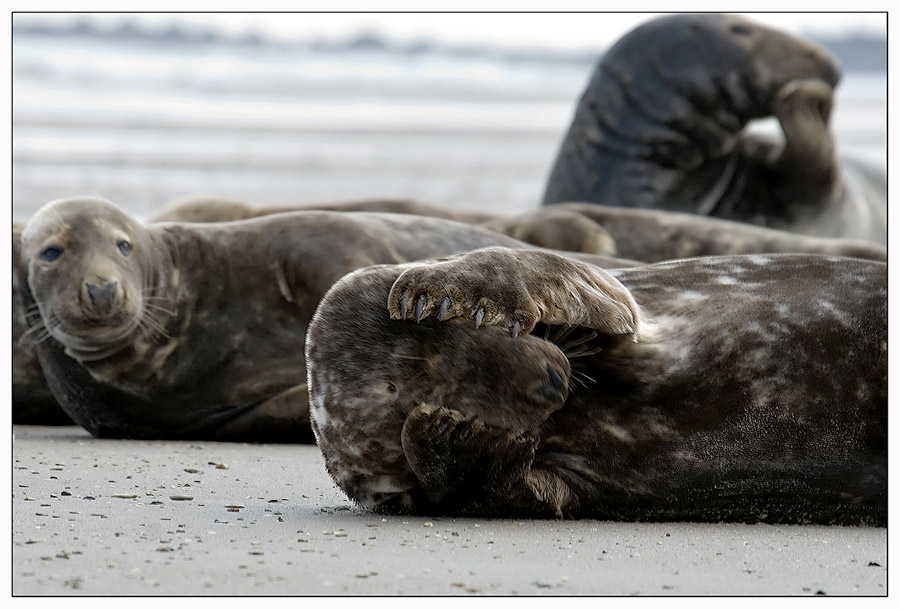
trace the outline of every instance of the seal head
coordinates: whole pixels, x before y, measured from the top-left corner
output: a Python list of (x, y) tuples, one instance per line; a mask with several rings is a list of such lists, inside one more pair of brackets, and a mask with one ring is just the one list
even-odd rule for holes
[(23, 259), (27, 261), (28, 288), (33, 296), (48, 334), (64, 346), (66, 354), (78, 361), (85, 362), (106, 358), (129, 345), (135, 332), (150, 333), (160, 329), (153, 311), (162, 307), (155, 299), (152, 287), (155, 278), (147, 270), (153, 268), (144, 228), (110, 202), (92, 198), (75, 198), (57, 201), (40, 209), (27, 225), (22, 236)]
[[(837, 62), (827, 51), (803, 39), (755, 23), (735, 15), (691, 14), (657, 18), (622, 37), (601, 59), (581, 99), (550, 174), (543, 204), (580, 201), (649, 209), (663, 209), (718, 217), (813, 235), (885, 241), (884, 200), (853, 187), (858, 178), (847, 173), (839, 160), (830, 122), (835, 90), (841, 75)], [(744, 132), (750, 120), (773, 116), (780, 124), (784, 141)]]
[[(512, 342), (507, 331), (495, 326), (485, 327), (479, 332), (458, 332), (458, 323), (470, 323), (458, 318), (442, 323), (430, 318), (409, 326), (391, 320), (383, 298), (405, 265), (387, 267), (382, 265), (356, 271), (335, 284), (323, 299), (307, 334), (307, 358), (324, 364), (308, 371), (312, 426), (326, 459), (326, 467), (340, 487), (364, 507), (385, 510), (411, 510), (426, 493), (410, 466), (401, 433), (408, 415), (423, 404), (450, 405), (463, 417), (504, 428), (524, 437), (540, 427), (547, 418), (567, 401), (572, 370), (564, 353), (554, 344), (529, 335)], [(491, 387), (491, 402), (486, 405), (482, 388)], [(436, 342), (444, 347), (437, 353), (431, 348)]]

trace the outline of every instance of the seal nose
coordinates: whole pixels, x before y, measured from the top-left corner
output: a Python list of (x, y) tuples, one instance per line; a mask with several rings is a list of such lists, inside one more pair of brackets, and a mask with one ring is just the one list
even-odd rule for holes
[(568, 387), (559, 372), (547, 363), (546, 367), (547, 377), (547, 382), (543, 384), (535, 390), (535, 394), (541, 398), (551, 402), (565, 402), (568, 396)]
[(118, 281), (104, 281), (99, 285), (87, 281), (86, 287), (88, 295), (92, 304), (97, 311), (103, 313), (108, 313), (115, 302), (117, 294)]

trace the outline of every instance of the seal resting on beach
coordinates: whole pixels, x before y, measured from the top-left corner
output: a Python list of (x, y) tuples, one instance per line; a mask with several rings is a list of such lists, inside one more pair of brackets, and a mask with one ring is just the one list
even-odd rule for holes
[(546, 251), (489, 248), (435, 261), (361, 269), (338, 281), (323, 299), (309, 327), (306, 346), (313, 427), (330, 475), (352, 500), (377, 511), (527, 517), (585, 517), (628, 520), (673, 520), (885, 525), (887, 517), (887, 352), (886, 264), (855, 259), (802, 255), (761, 255), (697, 258), (610, 271)]
[(213, 222), (237, 220), (293, 211), (328, 210), (402, 213), (446, 219), (487, 228), (530, 244), (552, 249), (617, 257), (632, 261), (653, 262), (705, 255), (727, 255), (757, 253), (815, 253), (887, 261), (885, 247), (863, 240), (808, 236), (731, 221), (663, 210), (638, 209), (581, 203), (560, 204), (520, 214), (506, 215), (451, 209), (404, 199), (376, 199), (337, 203), (326, 203), (289, 206), (262, 206), (217, 196), (196, 196), (175, 202), (154, 217), (151, 221)]
[[(352, 270), (378, 263), (397, 263), (497, 244), (517, 248), (525, 244), (488, 230), (434, 218), (400, 215), (315, 211), (273, 215), (239, 222), (201, 224), (175, 223), (141, 224), (108, 201), (87, 197), (58, 200), (40, 208), (23, 230), (19, 271), (21, 295), (35, 349), (50, 390), (70, 417), (95, 436), (130, 438), (197, 438), (250, 441), (312, 441), (309, 424), (304, 351), (305, 330), (318, 302), (333, 282)], [(612, 266), (628, 263), (599, 258)]]
[(292, 211), (304, 211), (317, 210), (383, 212), (409, 214), (446, 219), (483, 227), (539, 247), (607, 256), (615, 253), (614, 241), (601, 225), (576, 212), (563, 208), (541, 208), (520, 214), (505, 215), (474, 211), (452, 209), (405, 199), (371, 199), (355, 201), (284, 206), (263, 206), (214, 195), (202, 195), (189, 197), (173, 202), (153, 217), (150, 221), (217, 222), (239, 220)]
[[(885, 174), (858, 162), (840, 162), (829, 122), (840, 71), (836, 60), (820, 47), (789, 34), (762, 26), (735, 15), (683, 14), (656, 19), (628, 33), (603, 55), (580, 101), (548, 179), (543, 204), (578, 201), (629, 207), (665, 209), (735, 220), (812, 235), (863, 239), (883, 244), (887, 241)], [(743, 131), (751, 120), (771, 116), (778, 119), (785, 141), (779, 142)]]

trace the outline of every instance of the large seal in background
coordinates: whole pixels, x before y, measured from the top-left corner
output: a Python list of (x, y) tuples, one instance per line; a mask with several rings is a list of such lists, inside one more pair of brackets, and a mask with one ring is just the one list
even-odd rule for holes
[[(199, 438), (254, 441), (310, 441), (304, 348), (306, 326), (322, 295), (336, 280), (351, 270), (378, 263), (396, 263), (501, 244), (518, 249), (526, 244), (488, 230), (439, 219), (415, 216), (315, 211), (273, 215), (239, 222), (200, 224), (163, 223), (143, 225), (106, 200), (84, 197), (56, 201), (41, 208), (27, 224), (21, 237), (20, 288), (40, 363), (50, 389), (68, 415), (96, 436), (134, 438)], [(627, 264), (614, 259), (586, 256), (612, 266)]]
[[(685, 14), (658, 18), (623, 36), (601, 59), (581, 99), (549, 177), (543, 203), (582, 201), (629, 207), (665, 209), (725, 218), (808, 234), (886, 242), (885, 175), (858, 163), (840, 163), (829, 121), (840, 70), (834, 58), (812, 43), (732, 15)], [(743, 132), (750, 120), (770, 116), (778, 117), (784, 137), (783, 144)]]
[(312, 421), (329, 473), (350, 498), (375, 510), (454, 514), (587, 517), (630, 520), (678, 520), (885, 525), (887, 518), (887, 367), (886, 264), (846, 258), (794, 255), (696, 258), (609, 272), (550, 252), (488, 248), (443, 260), (363, 269), (340, 280), (323, 299), (307, 333), (307, 354)]

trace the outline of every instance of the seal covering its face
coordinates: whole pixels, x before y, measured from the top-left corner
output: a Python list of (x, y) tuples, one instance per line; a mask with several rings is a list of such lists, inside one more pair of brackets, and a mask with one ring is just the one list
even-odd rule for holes
[(312, 424), (329, 473), (350, 498), (373, 510), (449, 514), (587, 517), (626, 520), (676, 520), (885, 525), (887, 467), (886, 264), (836, 257), (785, 255), (696, 258), (610, 272), (547, 252), (488, 248), (438, 261), (363, 269), (340, 280), (322, 300), (306, 336)]

